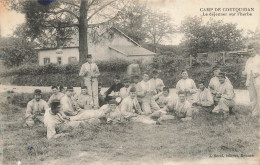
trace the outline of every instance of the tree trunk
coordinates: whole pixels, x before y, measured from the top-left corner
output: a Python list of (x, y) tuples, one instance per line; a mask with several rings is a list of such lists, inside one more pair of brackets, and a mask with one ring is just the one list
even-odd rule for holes
[(88, 25), (87, 16), (88, 10), (87, 1), (85, 0), (81, 0), (80, 9), (79, 26), (79, 63), (80, 65), (84, 63), (85, 63), (87, 54), (88, 54)]

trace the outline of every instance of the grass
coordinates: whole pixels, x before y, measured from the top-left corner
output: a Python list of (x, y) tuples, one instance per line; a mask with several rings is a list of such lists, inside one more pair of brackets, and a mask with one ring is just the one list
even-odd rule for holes
[(48, 141), (46, 138), (46, 129), (43, 127), (37, 127), (30, 129), (22, 127), (25, 109), (14, 105), (2, 103), (1, 107), (2, 135), (4, 143), (3, 154), (3, 158), (4, 164), (16, 164), (20, 160), (24, 164), (86, 164), (100, 161), (108, 163), (115, 162), (128, 163), (134, 161), (169, 160), (197, 160), (203, 158), (209, 158), (210, 155), (232, 154), (233, 155), (247, 154), (248, 155), (252, 154), (256, 156), (258, 152), (258, 137), (259, 125), (258, 120), (251, 117), (249, 107), (239, 106), (235, 106), (235, 115), (231, 116), (226, 120), (206, 112), (202, 112), (196, 115), (192, 121), (188, 122), (180, 122), (175, 120), (161, 125), (146, 125), (138, 123), (133, 123), (89, 125), (85, 125), (71, 131), (68, 136)]

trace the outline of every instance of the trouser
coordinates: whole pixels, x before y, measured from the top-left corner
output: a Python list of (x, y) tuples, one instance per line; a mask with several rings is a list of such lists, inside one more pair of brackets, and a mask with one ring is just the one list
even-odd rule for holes
[(30, 117), (25, 120), (25, 124), (30, 127), (34, 126), (36, 123), (44, 123), (44, 117), (42, 116), (36, 116), (34, 119)]
[(89, 78), (84, 78), (84, 83), (86, 87), (87, 85), (88, 93), (90, 96), (92, 102), (94, 106), (95, 107), (99, 107), (98, 96), (98, 82), (96, 78), (91, 79)]
[(142, 97), (141, 105), (143, 112), (145, 112), (147, 114), (151, 114), (152, 112), (160, 110), (160, 108), (154, 99), (154, 98), (148, 95), (146, 96), (143, 98)]
[(88, 120), (93, 118), (97, 119), (105, 117), (105, 113), (101, 110), (85, 110), (75, 116), (70, 117), (70, 120), (73, 121), (77, 121)]
[(156, 121), (152, 120), (150, 117), (146, 116), (145, 116), (139, 115), (141, 116), (132, 117), (130, 120), (130, 121), (139, 123), (150, 124), (156, 124)]
[(260, 97), (259, 98), (260, 92), (260, 85), (256, 85), (253, 87), (248, 87), (249, 94), (250, 98), (252, 111), (252, 115), (255, 116), (259, 115), (260, 111), (259, 113), (259, 107), (260, 109), (259, 105)]
[(212, 112), (215, 113), (223, 112), (224, 113), (229, 113), (229, 108), (231, 108), (235, 106), (235, 104), (234, 100), (229, 100), (224, 98), (220, 98), (220, 99), (217, 106), (214, 108)]
[(204, 106), (192, 105), (191, 110), (192, 108), (192, 113), (195, 114), (200, 112), (201, 111), (213, 112), (212, 111), (214, 106)]
[(170, 114), (165, 114), (163, 115), (157, 120), (161, 122), (162, 121), (172, 120), (176, 118), (172, 115)]

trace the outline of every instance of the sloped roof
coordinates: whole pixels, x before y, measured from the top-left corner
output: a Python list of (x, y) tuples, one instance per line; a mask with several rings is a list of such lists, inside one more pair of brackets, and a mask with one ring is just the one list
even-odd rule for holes
[(156, 53), (150, 51), (142, 47), (136, 46), (118, 46), (112, 45), (114, 46), (109, 46), (109, 48), (114, 50), (118, 52), (127, 56), (150, 56), (148, 55), (152, 56), (156, 54)]

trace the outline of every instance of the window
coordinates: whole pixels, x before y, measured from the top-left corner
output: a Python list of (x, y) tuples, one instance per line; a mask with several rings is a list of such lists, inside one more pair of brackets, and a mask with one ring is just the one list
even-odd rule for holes
[(51, 63), (50, 62), (50, 58), (43, 58), (44, 62), (44, 65), (47, 64)]
[(68, 60), (69, 64), (76, 63), (77, 63), (77, 58), (75, 57), (69, 57)]
[(57, 57), (57, 64), (60, 65), (62, 64), (62, 58), (61, 57)]

